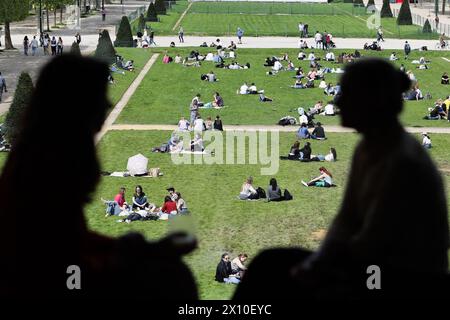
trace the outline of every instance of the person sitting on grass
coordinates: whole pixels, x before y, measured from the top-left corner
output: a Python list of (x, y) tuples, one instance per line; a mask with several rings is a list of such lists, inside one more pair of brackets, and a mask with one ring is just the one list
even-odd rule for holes
[(396, 55), (396, 53), (394, 52), (392, 52), (389, 59), (391, 61), (395, 61), (399, 59)]
[(245, 265), (245, 261), (248, 259), (248, 255), (245, 253), (241, 254), (240, 254), (235, 258), (231, 261), (231, 265), (232, 273), (235, 274), (239, 274), (239, 278), (242, 279), (247, 268)]
[(291, 71), (295, 71), (295, 67), (292, 61), (290, 60), (289, 59), (288, 64), (286, 68), (286, 70)]
[(313, 139), (319, 140), (323, 140), (327, 139), (325, 135), (325, 131), (320, 122), (317, 122), (317, 123), (313, 131), (310, 136), (312, 140)]
[(324, 111), (319, 115), (330, 116), (334, 116), (336, 115), (335, 108), (333, 102), (334, 101), (329, 101), (325, 107), (324, 106)]
[(131, 72), (134, 71), (134, 60), (130, 60), (128, 61), (123, 65), (123, 69), (124, 69)]
[(427, 149), (431, 149), (432, 148), (432, 144), (431, 139), (428, 134), (427, 132), (423, 132), (422, 135), (423, 138), (422, 142), (422, 146)]
[(333, 52), (330, 51), (326, 53), (325, 58), (326, 61), (334, 62), (335, 60), (335, 56)]
[(166, 52), (163, 57), (162, 61), (164, 64), (168, 64), (168, 63), (172, 62), (173, 59), (169, 56), (167, 52)]
[(201, 133), (196, 133), (194, 137), (194, 140), (192, 140), (190, 146), (191, 152), (202, 152), (204, 151), (204, 147), (202, 138), (200, 134)]
[(445, 105), (441, 99), (440, 99), (438, 100), (437, 100), (434, 107), (433, 108), (429, 108), (429, 114), (423, 118), (426, 120), (436, 120), (445, 119), (447, 118), (447, 114), (444, 109), (445, 107)]
[(107, 212), (105, 216), (106, 217), (113, 215), (119, 215), (127, 213), (129, 208), (128, 204), (125, 199), (125, 193), (126, 189), (123, 187), (119, 188), (119, 193), (115, 196), (113, 201), (109, 201), (102, 198), (101, 199), (102, 202), (108, 206)]
[(218, 92), (215, 92), (214, 97), (214, 101), (212, 103), (213, 107), (216, 108), (220, 108), (224, 107), (224, 103), (223, 99)]
[(248, 94), (257, 94), (259, 93), (255, 84), (256, 83), (251, 83), (250, 87), (248, 89)]
[(182, 56), (181, 58), (180, 54), (176, 54), (175, 58), (174, 59), (174, 63), (178, 64), (182, 63)]
[(319, 100), (314, 106), (309, 109), (309, 113), (312, 115), (319, 114), (323, 112), (324, 111), (323, 102), (322, 100)]
[(441, 78), (441, 84), (448, 85), (450, 83), (449, 81), (449, 77), (447, 72), (444, 72)]
[(186, 120), (185, 117), (181, 117), (181, 118), (178, 124), (178, 130), (181, 131), (188, 131), (189, 129), (189, 121)]
[(300, 127), (297, 133), (297, 138), (300, 139), (307, 139), (311, 138), (310, 135), (309, 130), (308, 132), (307, 124), (303, 122)]
[(239, 195), (239, 199), (244, 200), (250, 200), (259, 199), (259, 196), (256, 190), (253, 186), (253, 177), (249, 176), (251, 177), (248, 177), (242, 186), (241, 191)]
[(206, 74), (206, 79), (204, 80), (211, 82), (215, 82), (219, 81), (216, 77), (215, 73), (212, 71), (210, 71), (210, 72)]
[(298, 160), (300, 156), (300, 143), (299, 141), (295, 141), (295, 143), (291, 146), (287, 159), (292, 160)]
[(320, 154), (311, 156), (311, 161), (324, 161), (333, 162), (337, 160), (337, 154), (335, 148), (330, 148), (330, 152), (326, 155), (322, 155)]
[(238, 277), (237, 278), (238, 274), (233, 274), (230, 260), (228, 253), (224, 253), (223, 255), (222, 253), (221, 259), (216, 269), (215, 280), (218, 282), (223, 283), (236, 284), (240, 283), (240, 281)]
[(311, 146), (310, 142), (306, 142), (304, 146), (304, 147), (299, 150), (300, 157), (299, 160), (305, 161), (309, 161), (311, 158), (311, 152), (312, 154)]
[(164, 203), (160, 210), (158, 214), (162, 220), (164, 220), (170, 216), (175, 216), (177, 213), (177, 205), (175, 201), (169, 196), (165, 196), (164, 201)]
[(180, 214), (188, 214), (189, 212), (186, 202), (182, 197), (180, 193), (181, 192), (175, 192), (174, 197), (177, 207), (177, 212)]
[(298, 53), (297, 59), (300, 60), (305, 60), (306, 58), (306, 54), (302, 51)]
[(249, 88), (246, 82), (244, 82), (244, 83), (237, 92), (239, 94), (248, 94), (249, 92)]
[(304, 77), (303, 69), (300, 66), (296, 71), (296, 73), (294, 77), (294, 78), (299, 79), (305, 78)]
[(259, 101), (262, 102), (271, 102), (274, 100), (264, 95), (264, 90), (261, 90), (259, 94)]
[(272, 201), (280, 201), (284, 200), (284, 197), (282, 195), (281, 189), (279, 187), (275, 178), (271, 178), (267, 190), (267, 199), (269, 202)]
[(277, 73), (278, 72), (283, 70), (284, 68), (280, 61), (276, 60), (274, 63), (273, 67), (272, 68), (273, 72)]
[(264, 64), (265, 67), (273, 67), (275, 63), (276, 60), (277, 62), (277, 58), (274, 57), (270, 58), (272, 57), (267, 57)]
[(221, 120), (219, 115), (217, 115), (213, 125), (213, 128), (214, 130), (223, 131), (223, 125), (222, 120)]
[(213, 122), (210, 116), (208, 116), (205, 122), (205, 129), (208, 130), (212, 130), (213, 128)]
[(291, 86), (291, 88), (298, 89), (303, 89), (307, 87), (303, 84), (303, 83), (301, 79), (296, 79), (295, 83), (293, 83), (295, 84)]
[(315, 80), (316, 79), (317, 71), (315, 68), (313, 68), (308, 72), (307, 77), (307, 78), (311, 80)]
[(422, 93), (417, 84), (416, 84), (413, 89), (408, 93), (406, 94), (405, 99), (406, 100), (417, 100), (415, 101), (421, 100), (424, 98)]
[(331, 83), (330, 84), (329, 82), (324, 90), (324, 94), (329, 95), (327, 96), (331, 96), (335, 95), (335, 89), (332, 85)]
[(311, 180), (307, 183), (306, 182), (302, 180), (301, 182), (304, 186), (308, 187), (312, 186), (319, 187), (330, 187), (333, 185), (332, 174), (324, 167), (319, 167), (320, 175), (317, 177)]
[(147, 209), (151, 206), (150, 205), (146, 196), (142, 189), (142, 185), (137, 185), (135, 188), (135, 192), (132, 199), (132, 209), (143, 210)]

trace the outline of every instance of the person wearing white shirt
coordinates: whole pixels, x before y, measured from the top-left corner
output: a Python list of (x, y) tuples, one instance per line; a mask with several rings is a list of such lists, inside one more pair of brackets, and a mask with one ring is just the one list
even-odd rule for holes
[(327, 116), (334, 116), (335, 114), (334, 109), (334, 105), (332, 103), (328, 103), (325, 107), (324, 110), (325, 108), (324, 115)]
[(298, 56), (298, 60), (304, 60), (306, 58), (306, 54), (302, 51), (300, 52), (299, 52)]
[(315, 61), (316, 58), (313, 52), (311, 52), (308, 56), (308, 60), (311, 61)]
[(308, 116), (307, 118), (306, 114), (302, 114), (299, 118), (300, 125), (304, 123), (307, 125), (308, 123)]
[(324, 89), (327, 87), (327, 83), (323, 80), (322, 79), (319, 85), (319, 88)]
[(248, 83), (244, 83), (240, 88), (238, 93), (241, 94), (248, 94), (249, 88), (247, 84)]
[(423, 138), (422, 142), (422, 146), (426, 148), (426, 149), (430, 149), (432, 147), (431, 140), (427, 133), (428, 132), (423, 132), (422, 134)]
[(205, 128), (203, 118), (202, 120), (200, 116), (198, 116), (196, 120), (194, 122), (194, 132), (202, 132), (204, 129)]
[(203, 141), (200, 134), (198, 132), (195, 136), (193, 141), (191, 141), (191, 152), (203, 152), (204, 150)]
[(333, 52), (332, 53), (331, 51), (327, 53), (325, 58), (326, 58), (327, 61), (333, 61), (335, 60), (335, 56)]
[(257, 192), (253, 186), (253, 179), (252, 177), (248, 177), (242, 186), (241, 191), (239, 195), (239, 197), (241, 200), (245, 200), (258, 199), (259, 197)]
[(207, 61), (213, 61), (213, 58), (214, 56), (212, 52), (209, 52), (206, 56), (204, 60)]
[(391, 54), (389, 60), (392, 61), (398, 60), (398, 57), (397, 57), (395, 52), (391, 52), (393, 53)]
[(174, 59), (174, 63), (181, 63), (182, 61), (182, 57), (178, 54), (177, 54)]
[(249, 88), (248, 87), (248, 92), (251, 94), (256, 94), (258, 93), (256, 85), (253, 82)]
[(277, 62), (276, 60), (272, 69), (275, 71), (279, 71), (283, 69), (283, 67), (280, 61), (277, 60)]
[(316, 44), (316, 48), (320, 48), (322, 41), (322, 35), (321, 33), (317, 31), (314, 37)]
[(189, 128), (189, 122), (183, 117), (182, 116), (178, 124), (178, 130), (181, 131), (187, 131)]

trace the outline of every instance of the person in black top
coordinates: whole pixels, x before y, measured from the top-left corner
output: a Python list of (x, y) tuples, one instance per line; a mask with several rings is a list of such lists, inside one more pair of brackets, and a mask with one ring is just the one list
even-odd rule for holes
[(447, 73), (448, 72), (444, 72), (441, 78), (441, 84), (445, 84), (448, 85), (449, 83), (449, 77)]
[(228, 253), (223, 253), (220, 261), (218, 265), (217, 264), (215, 279), (217, 282), (224, 283), (239, 283), (240, 281), (237, 277), (233, 276), (232, 275), (232, 271), (230, 259)]
[(303, 148), (298, 151), (300, 151), (301, 159), (302, 160), (306, 161), (310, 160), (312, 151), (309, 142), (306, 142)]
[(220, 116), (216, 116), (216, 118), (213, 125), (214, 130), (223, 131), (223, 127), (222, 120), (221, 121)]
[(313, 131), (310, 138), (320, 140), (324, 140), (326, 139), (325, 132), (324, 128), (322, 127), (320, 122), (317, 122), (316, 126)]

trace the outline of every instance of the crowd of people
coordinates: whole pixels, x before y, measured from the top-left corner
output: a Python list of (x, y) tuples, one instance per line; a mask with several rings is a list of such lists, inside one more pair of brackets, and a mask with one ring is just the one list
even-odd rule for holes
[[(51, 36), (47, 33), (41, 33), (38, 38), (35, 34), (31, 39), (26, 35), (23, 40), (23, 52), (25, 56), (30, 55), (31, 50), (31, 56), (35, 56), (39, 54), (38, 49), (42, 48), (43, 55), (54, 56), (58, 55), (62, 55), (64, 50), (64, 43), (62, 37)], [(79, 45), (81, 42), (81, 37), (80, 33), (76, 33), (74, 41)]]

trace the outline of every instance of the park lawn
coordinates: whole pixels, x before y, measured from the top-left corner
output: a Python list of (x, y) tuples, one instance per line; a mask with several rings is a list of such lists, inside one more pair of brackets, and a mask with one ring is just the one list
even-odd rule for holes
[[(256, 186), (266, 187), (271, 176), (260, 176), (260, 165), (173, 165), (169, 154), (150, 153), (151, 147), (160, 145), (170, 137), (170, 131), (111, 131), (104, 136), (98, 147), (103, 170), (110, 171), (125, 170), (128, 157), (140, 152), (149, 158), (149, 167), (160, 167), (164, 175), (158, 179), (148, 178), (125, 178), (103, 177), (97, 191), (93, 197), (94, 201), (86, 209), (88, 224), (94, 230), (107, 235), (118, 236), (130, 231), (142, 232), (148, 239), (158, 239), (171, 230), (187, 229), (178, 224), (165, 221), (134, 222), (129, 224), (116, 223), (117, 217), (104, 218), (104, 208), (99, 197), (112, 198), (121, 186), (127, 187), (127, 201), (131, 198), (132, 191), (137, 184), (141, 184), (151, 201), (160, 205), (168, 186), (173, 186), (182, 193), (192, 213), (191, 220), (185, 224), (194, 224), (200, 247), (187, 257), (186, 261), (195, 275), (202, 299), (229, 299), (236, 287), (219, 284), (214, 281), (215, 268), (223, 252), (230, 252), (232, 257), (242, 252), (248, 253), (251, 259), (262, 249), (278, 246), (300, 246), (312, 249), (319, 247), (320, 241), (314, 237), (313, 232), (327, 229), (339, 207), (342, 198), (354, 146), (359, 139), (357, 134), (349, 133), (342, 134), (330, 133), (326, 142), (311, 141), (313, 153), (326, 153), (331, 146), (336, 147), (338, 154), (338, 162), (324, 164), (334, 175), (337, 187), (329, 189), (305, 188), (300, 185), (300, 179), (308, 179), (318, 174), (318, 168), (322, 163), (301, 163), (289, 161), (280, 161), (279, 172), (275, 175), (281, 187), (286, 188), (294, 195), (294, 201), (278, 203), (266, 203), (262, 201), (236, 201), (243, 180), (250, 175), (254, 176)], [(448, 165), (450, 140), (447, 135), (431, 135), (435, 146), (430, 152), (439, 166)], [(287, 153), (294, 138), (293, 134), (280, 133), (280, 154)], [(445, 180), (447, 186), (450, 182), (450, 177), (447, 173)]]
[[(201, 93), (203, 101), (212, 101), (213, 91), (218, 91), (224, 99), (226, 107), (220, 110), (200, 110), (202, 117), (221, 115), (225, 125), (239, 124), (268, 125), (276, 124), (281, 117), (289, 115), (297, 116), (297, 108), (301, 106), (306, 109), (313, 106), (316, 101), (329, 99), (320, 88), (306, 89), (294, 89), (290, 87), (294, 82), (294, 72), (281, 72), (274, 76), (265, 75), (269, 68), (262, 66), (266, 57), (274, 55), (280, 56), (284, 52), (288, 52), (296, 66), (302, 66), (304, 70), (309, 71), (309, 62), (296, 60), (298, 49), (237, 49), (237, 61), (242, 64), (251, 63), (251, 69), (240, 70), (217, 69), (212, 62), (204, 62), (201, 67), (186, 67), (176, 64), (162, 64), (162, 54), (142, 82), (117, 120), (121, 124), (177, 124), (181, 116), (189, 117), (189, 104), (194, 94)], [(442, 98), (449, 94), (448, 87), (439, 84), (442, 72), (450, 70), (450, 63), (442, 59), (440, 52), (423, 52), (413, 51), (409, 60), (399, 60), (396, 64), (404, 63), (407, 68), (413, 69), (424, 94), (430, 91), (433, 99)], [(402, 122), (408, 126), (448, 126), (448, 121), (429, 121), (421, 119), (427, 114), (427, 107), (433, 106), (434, 100), (422, 100), (405, 102), (405, 109), (402, 115)], [(260, 103), (257, 95), (237, 95), (236, 91), (244, 81), (256, 83), (258, 89), (264, 89), (267, 96), (275, 100), (271, 103)], [(432, 61), (430, 70), (415, 70), (416, 65), (410, 63), (412, 59), (418, 59), (422, 54)], [(199, 76), (212, 70), (215, 72), (219, 81), (215, 83), (201, 81)], [(325, 124), (334, 125), (339, 123), (339, 117), (330, 117), (316, 116), (316, 120)], [(173, 56), (178, 53), (184, 56), (193, 49), (169, 48), (168, 53)], [(388, 57), (390, 52), (361, 51), (363, 55)], [(338, 80), (338, 74), (326, 74), (326, 81), (335, 84)], [(324, 66), (335, 67), (340, 66), (333, 63), (320, 61)], [(205, 55), (210, 48), (194, 48)], [(324, 54), (320, 49), (315, 52), (323, 58)], [(167, 49), (152, 49), (152, 52), (161, 52)], [(344, 50), (334, 50), (336, 56)], [(404, 56), (399, 52), (399, 58)], [(316, 87), (320, 82), (316, 81)]]
[(109, 98), (113, 105), (117, 104), (125, 92), (151, 57), (151, 53), (147, 51), (141, 50), (135, 50), (132, 48), (115, 48), (118, 54), (124, 57), (124, 60), (134, 60), (135, 69), (134, 72), (127, 72), (123, 75), (118, 73), (112, 73), (115, 80), (114, 84), (109, 86), (109, 90), (108, 94)]

